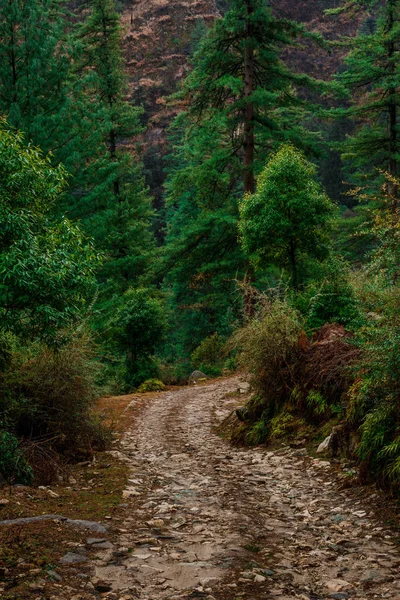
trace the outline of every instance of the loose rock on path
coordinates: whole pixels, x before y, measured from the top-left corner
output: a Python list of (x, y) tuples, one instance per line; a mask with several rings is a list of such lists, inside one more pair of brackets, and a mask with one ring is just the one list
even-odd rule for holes
[(117, 600), (177, 600), (183, 598), (218, 600), (300, 599), (307, 600), (388, 598), (400, 600), (400, 553), (389, 530), (377, 521), (368, 506), (357, 500), (351, 491), (339, 491), (337, 476), (326, 461), (304, 457), (302, 452), (287, 448), (274, 452), (263, 449), (236, 449), (216, 434), (213, 428), (229, 414), (237, 401), (229, 392), (238, 391), (239, 379), (231, 378), (202, 386), (165, 393), (145, 403), (123, 441), (123, 452), (131, 467), (129, 486), (125, 491), (126, 519), (118, 523), (118, 538), (102, 547), (105, 540), (91, 542), (99, 548), (94, 562), (95, 575), (90, 582), (94, 594)]

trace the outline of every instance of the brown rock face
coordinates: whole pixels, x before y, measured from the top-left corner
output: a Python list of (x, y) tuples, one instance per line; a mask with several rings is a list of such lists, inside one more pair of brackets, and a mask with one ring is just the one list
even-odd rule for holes
[(215, 2), (211, 0), (129, 0), (125, 5), (122, 19), (125, 30), (125, 53), (132, 97), (135, 101), (143, 104), (152, 126), (163, 126), (170, 115), (165, 103), (164, 97), (174, 92), (178, 83), (188, 70), (188, 61), (195, 31), (200, 22), (210, 25), (216, 17)]

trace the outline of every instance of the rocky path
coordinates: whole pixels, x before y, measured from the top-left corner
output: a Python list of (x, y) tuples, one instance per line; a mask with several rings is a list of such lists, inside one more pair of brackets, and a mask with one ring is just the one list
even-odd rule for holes
[(287, 448), (273, 453), (264, 449), (235, 449), (213, 432), (213, 427), (229, 414), (238, 399), (228, 393), (237, 391), (239, 379), (234, 378), (195, 388), (188, 388), (162, 395), (145, 403), (123, 441), (124, 451), (131, 468), (129, 487), (125, 492), (126, 519), (118, 525), (118, 540), (97, 543), (94, 584), (101, 596), (115, 599), (170, 600), (202, 598), (209, 600), (301, 599), (305, 600), (386, 598), (400, 600), (400, 554), (392, 536), (353, 492), (339, 491), (336, 477), (327, 462), (303, 457), (304, 452)]

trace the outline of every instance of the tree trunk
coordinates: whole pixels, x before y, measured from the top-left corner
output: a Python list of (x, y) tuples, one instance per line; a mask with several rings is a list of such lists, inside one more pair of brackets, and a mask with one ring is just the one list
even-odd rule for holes
[(293, 280), (293, 284), (296, 289), (298, 285), (297, 265), (296, 252), (295, 245), (293, 239), (291, 239), (290, 242), (290, 246), (289, 250), (290, 254), (290, 260), (292, 272)]
[[(389, 99), (388, 111), (389, 113), (389, 121), (388, 125), (389, 131), (389, 173), (391, 177), (397, 177), (397, 160), (395, 156), (398, 151), (397, 126), (397, 96), (394, 81), (396, 73), (396, 65), (394, 61), (396, 51), (394, 39), (390, 39), (388, 43), (388, 50), (389, 72), (393, 80), (393, 86), (389, 87), (388, 93)], [(393, 34), (395, 9), (395, 4), (398, 0), (388, 0), (387, 8), (388, 14), (388, 21), (387, 33), (390, 37)], [(393, 197), (394, 208), (397, 208), (398, 200), (398, 187), (393, 181), (389, 181), (388, 190), (389, 194)]]
[(253, 33), (252, 16), (254, 11), (253, 4), (253, 0), (246, 0), (246, 11), (247, 15), (246, 24), (246, 38), (244, 68), (244, 92), (245, 98), (244, 121), (244, 189), (245, 193), (254, 193), (255, 189), (254, 166), (254, 150), (255, 146), (254, 133), (254, 107), (252, 98), (254, 89), (254, 60)]
[[(109, 143), (109, 148), (111, 159), (115, 162), (117, 158), (116, 151), (116, 138), (115, 131), (111, 129)], [(120, 201), (120, 183), (118, 177), (114, 182), (114, 194), (119, 203)]]
[[(252, 96), (254, 89), (254, 58), (253, 35), (253, 26), (251, 20), (254, 11), (253, 4), (253, 0), (245, 0), (246, 6), (246, 38), (244, 64), (244, 93), (245, 97), (244, 120), (244, 136), (243, 140), (244, 162), (244, 193), (255, 193), (254, 162), (254, 150), (255, 146), (254, 133), (254, 108)], [(248, 261), (246, 275), (244, 279), (245, 289), (243, 300), (244, 304), (244, 311), (247, 318), (252, 318), (255, 313), (256, 300), (254, 296), (254, 291), (252, 287), (255, 279), (254, 269)]]

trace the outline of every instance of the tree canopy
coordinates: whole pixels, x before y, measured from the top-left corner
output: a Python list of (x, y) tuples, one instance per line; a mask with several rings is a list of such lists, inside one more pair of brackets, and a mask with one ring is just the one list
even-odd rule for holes
[(316, 179), (316, 167), (292, 146), (284, 146), (271, 157), (258, 179), (256, 192), (245, 196), (239, 206), (240, 214), (239, 227), (243, 249), (257, 267), (265, 267), (271, 264), (290, 270), (294, 285), (298, 285), (301, 275), (299, 268), (300, 262), (309, 259), (321, 260), (327, 256), (329, 247), (329, 236), (331, 221), (336, 209)]
[(64, 171), (61, 167), (53, 168), (48, 158), (43, 157), (40, 151), (32, 146), (26, 146), (22, 135), (8, 130), (3, 122), (0, 128), (0, 313), (3, 327), (53, 341), (61, 328), (65, 328), (82, 315), (87, 301), (91, 299), (95, 289), (95, 271), (98, 265), (98, 256), (91, 242), (87, 240), (78, 226), (64, 218), (54, 219), (55, 208), (66, 185)]

